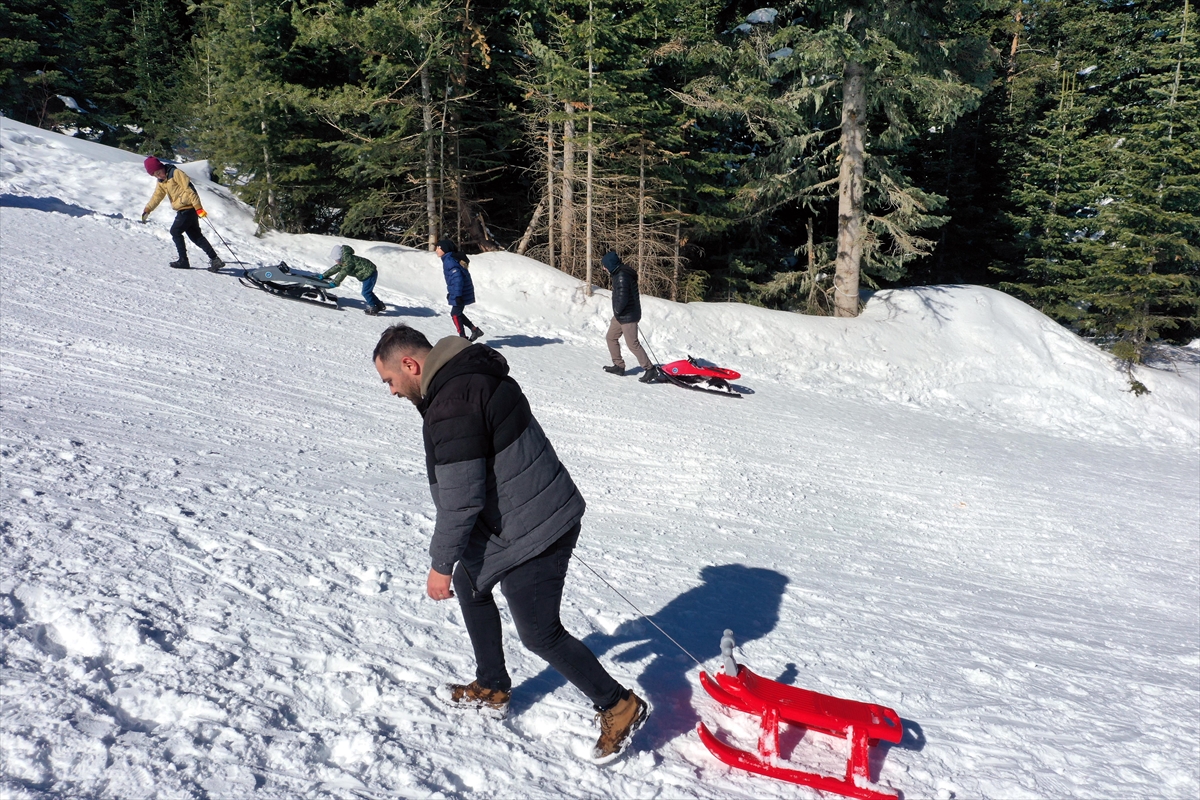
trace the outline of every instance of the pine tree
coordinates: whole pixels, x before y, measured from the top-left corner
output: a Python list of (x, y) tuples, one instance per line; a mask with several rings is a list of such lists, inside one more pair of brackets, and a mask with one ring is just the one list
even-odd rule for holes
[(76, 93), (78, 86), (61, 67), (66, 48), (66, 37), (70, 30), (70, 19), (61, 0), (6, 0), (0, 7), (0, 84), (0, 110), (7, 116), (29, 124), (52, 127), (59, 117), (76, 118), (75, 114), (65, 114), (57, 95)]
[(286, 89), (279, 75), (286, 55), (284, 35), (288, 33), (289, 17), (279, 5), (261, 0), (212, 0), (199, 7), (204, 16), (198, 48), (199, 68), (203, 76), (203, 91), (197, 111), (198, 121), (197, 141), (201, 151), (212, 160), (217, 176), (230, 179), (237, 193), (254, 208), (261, 229), (287, 226), (281, 195), (280, 158), (287, 136), (282, 124), (285, 117), (283, 99)]
[(434, 126), (435, 117), (444, 118), (444, 108), (434, 106), (433, 82), (445, 84), (451, 52), (440, 34), (438, 7), (387, 0), (359, 10), (339, 2), (325, 5), (320, 12), (299, 18), (301, 44), (339, 54), (342, 64), (332, 75), (327, 70), (326, 85), (298, 91), (297, 109), (320, 120), (334, 138), (326, 148), (336, 173), (343, 182), (344, 213), (337, 228), (344, 234), (429, 245), (440, 234), (441, 219), (436, 200), (443, 183), (432, 173), (442, 131)]
[[(692, 208), (705, 207), (713, 193), (686, 188), (699, 185), (697, 166), (717, 161), (715, 154), (689, 152), (689, 112), (669, 91), (682, 86), (681, 55), (696, 31), (708, 33), (695, 12), (702, 4), (657, 1), (635, 9), (597, 1), (557, 4), (543, 18), (530, 20), (523, 29), (522, 46), (530, 54), (522, 83), (531, 114), (527, 129), (530, 152), (539, 152), (543, 161), (540, 197), (523, 240), (523, 248), (590, 283), (607, 281), (605, 273), (593, 265), (607, 249), (615, 249), (641, 273), (644, 292), (681, 296), (684, 226), (698, 219)], [(554, 239), (532, 244), (532, 218), (543, 219), (557, 231)]]
[(1181, 336), (1195, 335), (1200, 286), (1200, 164), (1197, 131), (1198, 94), (1194, 76), (1198, 62), (1191, 2), (1120, 5), (1093, 0), (1051, 5), (1036, 35), (1056, 42), (1057, 101), (1034, 126), (1026, 144), (1021, 179), (1015, 193), (1020, 210), (1016, 217), (1027, 252), (1020, 278), (1005, 285), (1080, 332), (1112, 344), (1115, 353), (1128, 362), (1140, 361), (1147, 346), (1167, 330)]
[(185, 13), (185, 4), (177, 0), (133, 0), (126, 18), (120, 26), (125, 35), (119, 50), (131, 79), (122, 86), (121, 98), (130, 125), (120, 139), (120, 144), (144, 151), (155, 150), (170, 153), (178, 146), (189, 121), (188, 109), (195, 101), (195, 85), (190, 63), (193, 32), (191, 20)]
[(201, 15), (194, 67), (196, 75), (195, 148), (212, 162), (215, 178), (227, 181), (241, 198), (254, 207), (260, 229), (325, 232), (336, 229), (346, 197), (345, 187), (339, 184), (328, 149), (338, 140), (334, 129), (303, 106), (311, 91), (345, 70), (336, 53), (300, 42), (291, 3), (278, 4), (259, 0), (211, 0), (198, 8)]
[[(697, 107), (711, 112), (742, 115), (753, 140), (751, 178), (742, 194), (749, 210), (778, 226), (777, 212), (802, 209), (819, 217), (828, 207), (836, 189), (838, 199), (833, 307), (839, 315), (857, 315), (860, 274), (863, 269), (884, 279), (898, 279), (911, 259), (928, 252), (934, 243), (916, 232), (939, 225), (945, 218), (934, 215), (942, 199), (911, 184), (895, 157), (917, 132), (952, 122), (975, 103), (981, 91), (975, 86), (985, 47), (978, 37), (948, 35), (947, 15), (974, 13), (974, 3), (848, 2), (807, 2), (789, 8), (790, 20), (763, 8), (731, 32), (735, 38), (724, 58), (734, 67), (726, 80), (715, 76), (692, 85), (692, 97)], [(792, 224), (792, 235), (799, 234), (800, 225)]]
[(1182, 5), (1162, 3), (1148, 9), (1145, 17), (1135, 18), (1131, 36), (1139, 42), (1122, 64), (1125, 77), (1112, 88), (1121, 115), (1119, 130), (1110, 134), (1109, 158), (1103, 183), (1111, 192), (1100, 201), (1092, 228), (1103, 231), (1101, 236), (1089, 236), (1079, 242), (1093, 266), (1078, 295), (1096, 313), (1098, 333), (1116, 336), (1120, 342), (1113, 352), (1127, 361), (1140, 361), (1147, 345), (1165, 332), (1185, 326), (1194, 332), (1200, 309), (1200, 94), (1196, 81), (1200, 60), (1190, 0)]

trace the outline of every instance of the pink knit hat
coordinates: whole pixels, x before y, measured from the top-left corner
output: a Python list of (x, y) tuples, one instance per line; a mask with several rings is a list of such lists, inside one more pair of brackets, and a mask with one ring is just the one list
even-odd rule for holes
[(160, 169), (164, 168), (164, 164), (154, 156), (150, 156), (145, 159), (144, 164), (146, 170), (148, 174), (153, 175)]

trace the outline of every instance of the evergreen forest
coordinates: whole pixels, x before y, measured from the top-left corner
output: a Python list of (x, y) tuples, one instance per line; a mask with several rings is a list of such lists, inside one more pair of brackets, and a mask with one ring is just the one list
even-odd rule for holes
[(683, 301), (736, 301), (807, 313), (854, 316), (865, 288), (972, 282), (1012, 293), (1134, 364), (1161, 342), (1185, 343), (1200, 336), (1200, 57), (1194, 0), (804, 0), (772, 6), (722, 0), (0, 0), (0, 113), (16, 120), (170, 160), (209, 159), (213, 176), (255, 209), (261, 230), (334, 234), (426, 247), (447, 236), (468, 253), (505, 250), (527, 254), (592, 284), (607, 285), (599, 259), (611, 247), (638, 271), (643, 292)]

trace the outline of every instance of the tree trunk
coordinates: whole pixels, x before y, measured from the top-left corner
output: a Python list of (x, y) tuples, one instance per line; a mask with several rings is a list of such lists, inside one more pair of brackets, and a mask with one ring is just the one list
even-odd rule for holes
[(593, 75), (594, 67), (591, 37), (594, 36), (594, 26), (592, 0), (589, 0), (589, 33), (588, 72), (588, 101), (587, 146), (585, 232), (585, 296), (592, 296), (593, 240), (593, 200), (594, 150), (593, 135), (594, 131), (593, 116)]
[(679, 297), (679, 285), (681, 278), (681, 221), (677, 219), (676, 224), (674, 248), (673, 269), (673, 276), (670, 297), (671, 301), (678, 301)]
[(573, 257), (574, 215), (573, 192), (574, 170), (574, 144), (575, 134), (573, 118), (574, 107), (572, 102), (566, 101), (563, 108), (566, 113), (563, 135), (562, 207), (560, 213), (561, 246), (560, 250), (561, 268), (569, 272), (573, 271)]
[(1008, 93), (1008, 112), (1012, 114), (1015, 89), (1015, 80), (1017, 68), (1017, 58), (1019, 47), (1023, 16), (1021, 8), (1019, 6), (1014, 12), (1015, 27), (1010, 46), (1006, 74), (1006, 81)]
[(268, 227), (277, 227), (279, 223), (276, 212), (276, 205), (271, 168), (271, 161), (268, 146), (268, 132), (265, 114), (265, 107), (261, 99), (259, 101), (260, 111), (263, 115), (260, 119), (260, 126), (263, 139), (262, 148), (267, 197), (267, 210), (266, 219)]
[[(1181, 45), (1180, 54), (1177, 58), (1176, 68), (1168, 108), (1173, 110), (1175, 106), (1181, 79), (1181, 71), (1183, 55), (1185, 51), (1188, 28), (1190, 4), (1189, 0), (1185, 0), (1180, 41)], [(1172, 113), (1168, 127), (1167, 141), (1173, 140), (1174, 118)]]
[(589, 111), (588, 131), (586, 193), (585, 272), (585, 295), (592, 296), (593, 238), (593, 174), (594, 148), (592, 142), (593, 122)]
[(820, 307), (817, 299), (819, 290), (818, 281), (819, 281), (815, 255), (813, 219), (810, 215), (806, 222), (807, 244), (807, 278), (809, 286), (808, 295), (806, 299), (805, 310), (807, 314), (816, 314)]
[(638, 201), (637, 253), (637, 272), (640, 283), (643, 274), (645, 255), (645, 203), (646, 197), (645, 186), (645, 145), (644, 140), (639, 147), (639, 168)]
[(461, 248), (463, 213), (464, 206), (463, 200), (459, 131), (460, 119), (456, 109), (452, 115), (452, 153), (453, 157), (452, 172), (452, 180), (454, 188), (456, 228), (455, 240)]
[(425, 149), (425, 167), (427, 230), (427, 250), (435, 251), (438, 238), (438, 217), (435, 190), (434, 168), (435, 162), (433, 126), (433, 110), (428, 65), (423, 65), (420, 72), (423, 112), (423, 127), (426, 138)]
[[(548, 260), (551, 267), (555, 267), (555, 220), (554, 187), (555, 176), (554, 171), (554, 129), (552, 120), (548, 116), (547, 129), (547, 169), (546, 196), (548, 211), (547, 229), (548, 233)], [(551, 97), (551, 108), (553, 108), (553, 101)]]
[(843, 77), (843, 101), (840, 144), (841, 158), (839, 177), (839, 204), (837, 250), (835, 278), (835, 317), (855, 317), (859, 311), (859, 291), (863, 235), (864, 164), (865, 157), (864, 134), (866, 104), (865, 71), (860, 62), (848, 61), (845, 65)]
[(449, 110), (450, 85), (448, 81), (444, 88), (444, 92), (440, 125), (438, 167), (439, 171), (438, 188), (438, 215), (439, 221), (445, 219), (446, 186), (446, 157), (447, 125)]
[(533, 212), (530, 222), (518, 245), (515, 252), (519, 255), (524, 255), (528, 247), (546, 204), (544, 197), (539, 201)]
[[(257, 99), (260, 113), (260, 128), (262, 136), (262, 149), (267, 198), (267, 210), (265, 216), (268, 224), (263, 225), (263, 215), (260, 214), (259, 222), (260, 228), (265, 227), (277, 226), (278, 222), (275, 217), (275, 202), (271, 172), (271, 163), (268, 145), (267, 115), (263, 99), (260, 95)], [(257, 25), (254, 4), (249, 5), (250, 29), (252, 33), (257, 32)]]

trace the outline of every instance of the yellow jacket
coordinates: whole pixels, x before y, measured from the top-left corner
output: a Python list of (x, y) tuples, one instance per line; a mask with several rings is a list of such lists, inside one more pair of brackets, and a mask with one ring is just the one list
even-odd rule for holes
[(199, 197), (188, 176), (184, 172), (173, 165), (166, 165), (167, 179), (157, 182), (151, 199), (143, 211), (143, 215), (148, 215), (156, 208), (165, 196), (170, 198), (172, 208), (176, 211), (192, 209), (198, 210), (203, 207)]

